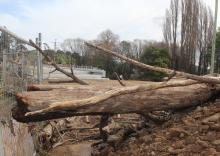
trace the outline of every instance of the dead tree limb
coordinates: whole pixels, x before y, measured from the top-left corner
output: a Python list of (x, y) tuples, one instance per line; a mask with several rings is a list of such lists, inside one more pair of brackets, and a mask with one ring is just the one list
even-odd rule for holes
[(117, 73), (115, 71), (114, 74), (116, 77), (118, 81), (121, 86), (126, 86), (121, 80)]
[(81, 80), (72, 73), (70, 73), (64, 70), (57, 65), (46, 53), (44, 53), (42, 49), (38, 46), (31, 40), (29, 40), (31, 46), (32, 46), (38, 50), (45, 58), (48, 62), (50, 62), (51, 65), (54, 66), (55, 69), (60, 72), (64, 74), (72, 79), (76, 82), (83, 85), (88, 85), (87, 83)]
[(49, 78), (48, 83), (53, 84), (67, 83), (72, 83), (75, 81), (73, 80), (59, 79), (50, 79)]
[(199, 76), (192, 74), (187, 73), (178, 71), (176, 71), (170, 69), (158, 67), (153, 66), (145, 64), (129, 58), (118, 53), (104, 48), (87, 42), (85, 42), (86, 45), (94, 48), (99, 50), (99, 51), (107, 54), (110, 55), (117, 57), (126, 61), (134, 65), (144, 69), (158, 72), (168, 74), (166, 75), (171, 75), (175, 72), (177, 77), (178, 76), (182, 76), (186, 78), (194, 80), (205, 83), (218, 84), (220, 84), (220, 79), (215, 78), (211, 77), (203, 76)]
[(48, 73), (51, 74), (57, 71), (57, 69), (55, 69), (51, 71)]

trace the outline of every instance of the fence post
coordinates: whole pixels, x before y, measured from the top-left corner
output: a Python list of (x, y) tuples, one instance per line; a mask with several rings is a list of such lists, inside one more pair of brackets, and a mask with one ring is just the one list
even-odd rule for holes
[(6, 61), (7, 63), (7, 52), (5, 48), (3, 48), (3, 61), (2, 70), (3, 68), (2, 73), (2, 78), (3, 86), (5, 87), (6, 74), (7, 70), (6, 71), (7, 65)]
[[(41, 52), (37, 51), (37, 80), (39, 84), (41, 81), (41, 79), (40, 72), (41, 74), (40, 69), (40, 53)], [(35, 43), (36, 41), (36, 45), (38, 45), (38, 38), (36, 38)]]
[[(43, 57), (41, 53), (39, 54), (40, 60), (40, 81), (44, 80), (43, 79)], [(38, 44), (41, 49), (42, 47), (42, 35), (40, 32), (38, 35)]]
[(7, 43), (8, 45), (7, 38), (6, 34), (7, 36), (7, 34), (3, 32), (2, 33), (3, 44), (2, 48), (3, 52), (3, 56), (2, 71), (2, 79), (4, 90), (5, 88), (6, 77), (7, 69), (7, 50), (8, 46)]

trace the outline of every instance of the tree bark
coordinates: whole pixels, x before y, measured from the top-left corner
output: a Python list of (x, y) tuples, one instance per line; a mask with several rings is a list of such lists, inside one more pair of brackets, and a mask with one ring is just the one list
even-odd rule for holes
[(179, 109), (187, 107), (195, 106), (205, 102), (219, 95), (220, 91), (220, 86), (215, 86), (215, 87), (204, 84), (198, 84), (198, 82), (190, 80), (179, 82), (157, 83), (150, 85), (146, 85), (127, 87), (123, 87), (105, 92), (103, 89), (97, 96), (97, 91), (86, 88), (78, 89), (80, 88), (69, 90), (60, 90), (48, 91), (37, 93), (42, 95), (44, 94), (48, 96), (37, 96), (36, 92), (34, 93), (29, 93), (17, 94), (18, 107), (13, 109), (13, 117), (19, 121), (24, 122), (40, 121), (44, 120), (53, 119), (72, 116), (91, 115), (116, 114), (124, 114), (129, 113), (146, 114), (152, 111), (165, 110), (172, 110)]

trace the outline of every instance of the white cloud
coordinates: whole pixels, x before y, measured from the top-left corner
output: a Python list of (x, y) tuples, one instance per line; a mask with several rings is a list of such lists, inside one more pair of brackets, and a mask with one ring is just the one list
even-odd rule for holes
[[(94, 0), (65, 0), (43, 1), (39, 1), (40, 5), (31, 5), (26, 3), (25, 1), (19, 0), (22, 17), (3, 14), (0, 14), (0, 20), (2, 25), (6, 25), (8, 28), (26, 38), (34, 38), (38, 32), (42, 32), (44, 40), (49, 43), (57, 39), (61, 41), (66, 38), (75, 38), (79, 37), (87, 39), (94, 39), (102, 31), (109, 28), (114, 32), (120, 35), (121, 39), (128, 40), (132, 40), (136, 38), (160, 40), (162, 39), (162, 29), (161, 24), (165, 13), (165, 9), (169, 7), (170, 0)], [(213, 7), (212, 0), (205, 0), (209, 5)]]

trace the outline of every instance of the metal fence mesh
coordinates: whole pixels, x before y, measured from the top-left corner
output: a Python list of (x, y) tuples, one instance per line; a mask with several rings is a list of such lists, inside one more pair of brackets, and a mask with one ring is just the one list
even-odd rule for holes
[(12, 37), (5, 33), (0, 31), (0, 98), (3, 99), (11, 99), (16, 92), (20, 92), (28, 90), (27, 89), (28, 84), (30, 84), (36, 82), (36, 75), (37, 67), (36, 69), (37, 52), (35, 49), (30, 46), (21, 42), (15, 38)]

